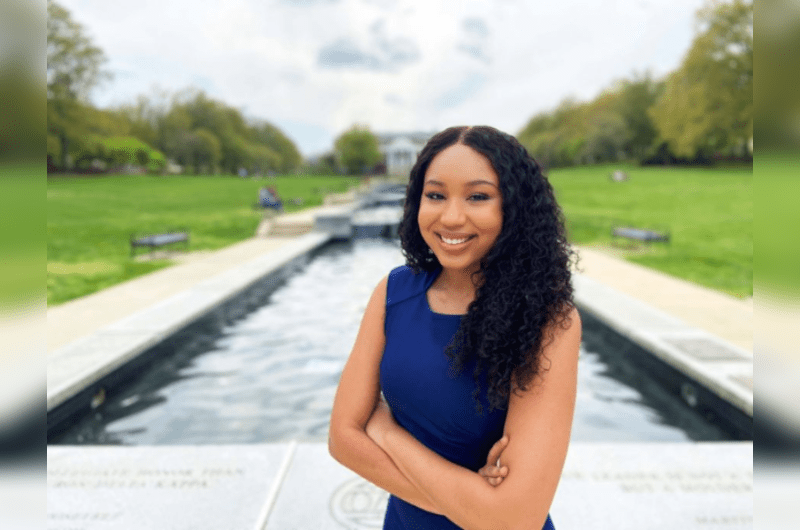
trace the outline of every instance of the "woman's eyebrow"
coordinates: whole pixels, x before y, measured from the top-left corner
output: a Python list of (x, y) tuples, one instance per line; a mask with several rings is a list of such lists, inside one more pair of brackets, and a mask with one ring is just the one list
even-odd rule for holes
[(497, 185), (492, 182), (485, 180), (474, 180), (467, 183), (467, 185), (471, 186), (475, 186), (485, 184), (490, 185), (494, 187), (500, 189)]
[[(468, 186), (476, 186), (486, 184), (494, 187), (499, 189), (499, 186), (490, 181), (478, 179), (478, 180), (469, 181), (465, 184)], [(423, 185), (446, 186), (443, 182), (433, 179), (424, 181)]]

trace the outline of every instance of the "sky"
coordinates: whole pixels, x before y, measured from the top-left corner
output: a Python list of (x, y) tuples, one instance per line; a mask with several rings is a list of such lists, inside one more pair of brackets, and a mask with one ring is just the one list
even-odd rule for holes
[(203, 89), (209, 96), (239, 109), (249, 118), (270, 121), (291, 138), (306, 157), (330, 151), (337, 136), (355, 124), (366, 125), (374, 132), (437, 131), (453, 125), (490, 125), (515, 135), (535, 114), (552, 109), (567, 97), (588, 101), (618, 80), (649, 72), (658, 79), (678, 67), (694, 36), (694, 16), (702, 0), (329, 0), (58, 0), (107, 56), (106, 69), (114, 76), (94, 90), (91, 101), (102, 108), (135, 102), (138, 95), (171, 94), (189, 88)]

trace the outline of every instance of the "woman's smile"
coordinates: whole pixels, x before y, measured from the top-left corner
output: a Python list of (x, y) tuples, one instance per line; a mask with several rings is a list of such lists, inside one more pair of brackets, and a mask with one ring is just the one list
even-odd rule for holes
[(474, 238), (473, 235), (464, 236), (460, 236), (446, 235), (439, 233), (435, 234), (438, 236), (440, 240), (448, 246), (458, 246)]

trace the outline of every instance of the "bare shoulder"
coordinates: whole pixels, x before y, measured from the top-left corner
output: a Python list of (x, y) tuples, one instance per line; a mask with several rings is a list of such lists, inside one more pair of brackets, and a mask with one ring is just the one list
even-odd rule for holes
[[(362, 320), (359, 338), (365, 334), (369, 335), (374, 339), (375, 334), (383, 335), (383, 326), (385, 317), (388, 279), (388, 274), (380, 280), (373, 291), (367, 304)], [(356, 346), (358, 346), (359, 340), (356, 340)]]
[(364, 317), (364, 321), (371, 320), (367, 317), (380, 317), (381, 322), (383, 320), (385, 313), (385, 308), (387, 295), (388, 275), (380, 280), (373, 291), (366, 308)]
[(555, 343), (556, 346), (565, 341), (572, 343), (576, 340), (580, 342), (582, 331), (582, 323), (579, 311), (573, 306), (560, 321), (550, 323), (545, 329), (545, 334), (548, 340), (545, 346), (545, 351)]
[(579, 311), (573, 306), (560, 321), (550, 325), (548, 330), (550, 339), (543, 350), (544, 357), (548, 357), (554, 351), (562, 351), (572, 352), (576, 354), (580, 344), (582, 336), (582, 323)]

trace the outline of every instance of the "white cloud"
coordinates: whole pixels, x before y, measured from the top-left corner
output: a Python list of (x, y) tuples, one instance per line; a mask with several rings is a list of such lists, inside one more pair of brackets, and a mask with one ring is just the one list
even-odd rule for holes
[(613, 81), (647, 69), (660, 76), (676, 67), (691, 43), (694, 11), (702, 5), (702, 0), (605, 0), (601, 2), (536, 2), (513, 0), (447, 2), (443, 0), (229, 0), (222, 2), (179, 0), (117, 0), (61, 0), (109, 57), (115, 79), (95, 91), (95, 101), (101, 105), (129, 102), (155, 85), (174, 92), (192, 85), (206, 90), (209, 95), (282, 127), (307, 155), (331, 148), (334, 137), (354, 123), (366, 123), (376, 130), (436, 130), (457, 123), (488, 123), (515, 134), (534, 113), (551, 108), (565, 97), (591, 98)]

